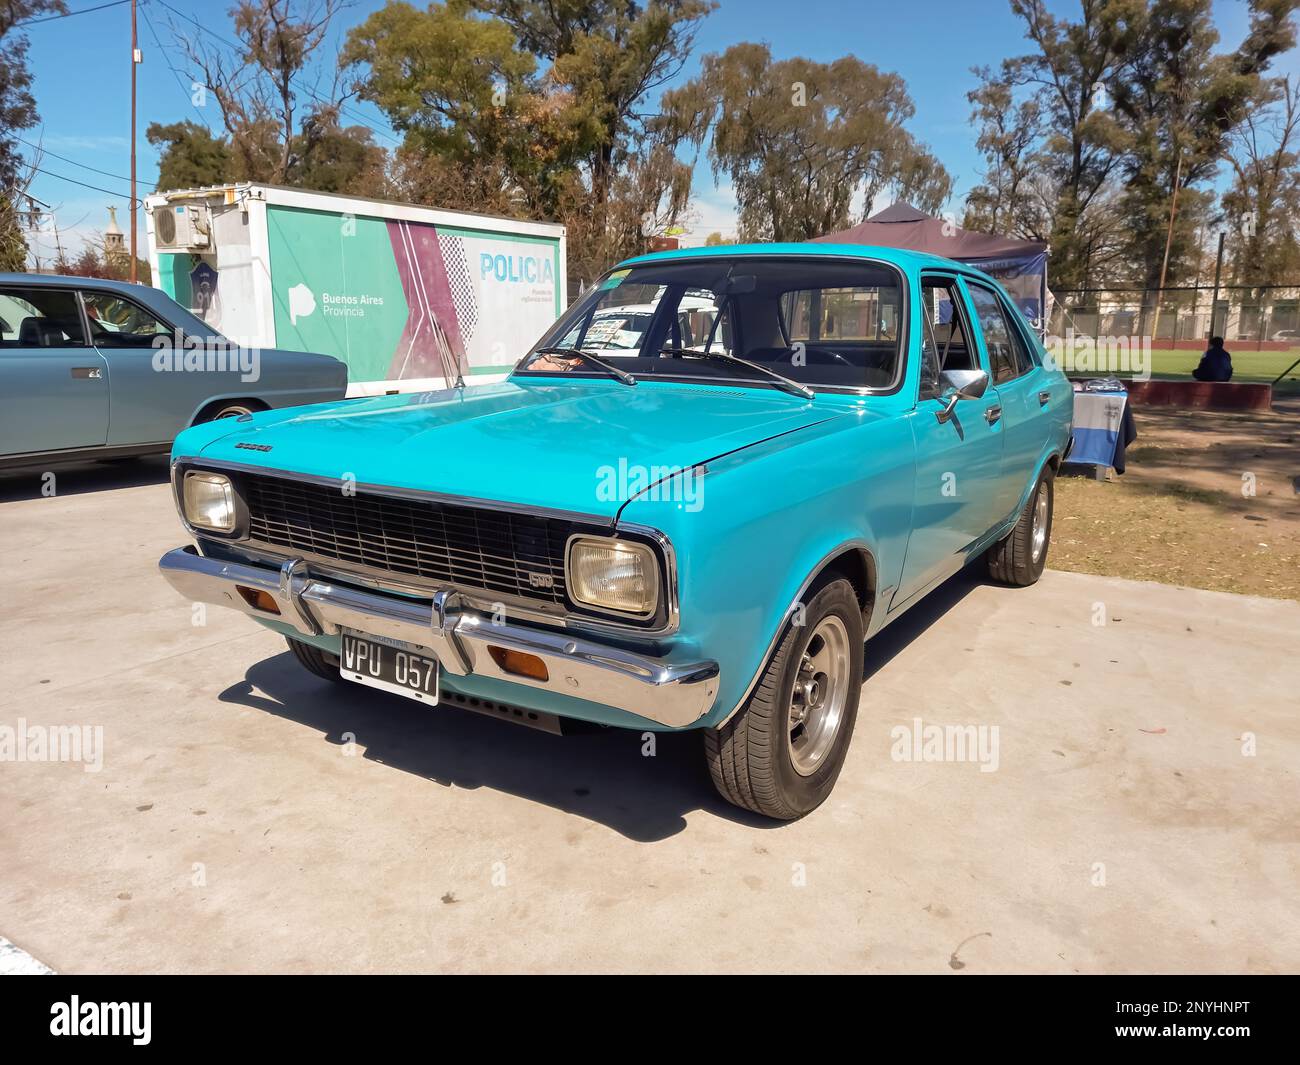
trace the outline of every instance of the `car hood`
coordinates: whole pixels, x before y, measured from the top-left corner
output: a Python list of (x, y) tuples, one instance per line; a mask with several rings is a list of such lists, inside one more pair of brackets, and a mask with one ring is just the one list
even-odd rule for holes
[[(642, 381), (632, 388), (611, 381), (536, 383), (530, 381), (351, 401), (292, 412), (272, 412), (222, 424), (229, 429), (199, 449), (202, 458), (369, 484), (407, 488), (613, 518), (628, 497), (649, 481), (775, 437), (845, 415), (839, 408), (772, 390)], [(177, 441), (176, 456), (193, 455), (183, 437)]]

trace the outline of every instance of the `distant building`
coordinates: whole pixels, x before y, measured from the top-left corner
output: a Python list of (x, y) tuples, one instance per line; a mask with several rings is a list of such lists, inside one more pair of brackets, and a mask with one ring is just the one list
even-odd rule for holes
[(116, 210), (114, 206), (108, 206), (110, 217), (109, 223), (104, 233), (104, 252), (106, 261), (124, 260), (127, 256), (124, 240), (124, 234), (118, 225), (116, 218)]

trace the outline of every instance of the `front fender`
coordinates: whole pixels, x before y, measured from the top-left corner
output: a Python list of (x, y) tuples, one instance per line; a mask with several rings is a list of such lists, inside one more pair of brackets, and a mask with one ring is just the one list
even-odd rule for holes
[(669, 490), (632, 500), (620, 514), (620, 524), (633, 523), (659, 529), (673, 542), (677, 560), (681, 628), (673, 640), (683, 654), (707, 655), (720, 664), (720, 685), (715, 705), (696, 726), (715, 726), (728, 718), (747, 696), (796, 605), (818, 572), (845, 550), (866, 550), (874, 568), (878, 597), (883, 603), (899, 580), (911, 517), (914, 461), (910, 437), (901, 421), (859, 412), (709, 463), (692, 502), (674, 501)]
[[(226, 419), (192, 424), (177, 435), (173, 442), (172, 457), (195, 457), (200, 455), (204, 449), (221, 438), (246, 429), (249, 425), (266, 426), (310, 414), (318, 413), (347, 402), (336, 397), (319, 402), (305, 405), (272, 405), (269, 410), (255, 412), (246, 418)], [(212, 402), (209, 397), (195, 410), (194, 414)], [(233, 394), (229, 398), (240, 398)]]

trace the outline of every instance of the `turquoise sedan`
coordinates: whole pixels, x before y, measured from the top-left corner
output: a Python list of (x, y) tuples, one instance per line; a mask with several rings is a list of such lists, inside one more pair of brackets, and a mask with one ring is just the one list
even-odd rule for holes
[(817, 244), (709, 247), (626, 260), (571, 307), (501, 384), (258, 413), (183, 431), (172, 449), (174, 497), (194, 543), (163, 556), (161, 572), (185, 598), (235, 608), (283, 635), (304, 668), (337, 684), (359, 683), (432, 706), (446, 703), (549, 729), (573, 719), (636, 730), (699, 730), (714, 784), (730, 802), (779, 820), (805, 816), (829, 795), (844, 760), (859, 708), (864, 643), (968, 563), (979, 559), (996, 581), (1025, 586), (1040, 578), (1049, 549), (1055, 473), (1071, 441), (1072, 389), (1003, 290), (982, 272), (950, 261), (891, 249)]
[(67, 276), (0, 273), (0, 468), (126, 457), (168, 452), (177, 433), (192, 424), (274, 408), (345, 398), (348, 367), (328, 355), (238, 346), (157, 289), (110, 280)]

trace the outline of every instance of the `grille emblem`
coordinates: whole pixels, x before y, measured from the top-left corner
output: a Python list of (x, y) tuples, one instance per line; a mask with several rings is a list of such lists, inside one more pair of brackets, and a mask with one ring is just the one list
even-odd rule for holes
[(554, 584), (554, 580), (552, 575), (533, 572), (528, 573), (529, 585), (536, 588), (552, 588)]

